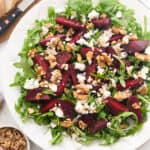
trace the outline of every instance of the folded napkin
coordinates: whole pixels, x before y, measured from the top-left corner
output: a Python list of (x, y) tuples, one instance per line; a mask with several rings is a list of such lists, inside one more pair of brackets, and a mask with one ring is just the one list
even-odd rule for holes
[(150, 0), (138, 0), (146, 6), (146, 7), (150, 9)]

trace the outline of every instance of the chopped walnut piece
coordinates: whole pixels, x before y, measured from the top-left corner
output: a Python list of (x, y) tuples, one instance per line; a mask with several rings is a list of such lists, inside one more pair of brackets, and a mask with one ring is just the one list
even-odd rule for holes
[(130, 90), (127, 90), (123, 91), (119, 91), (115, 93), (114, 98), (119, 101), (120, 101), (124, 100), (130, 97), (131, 95), (132, 97), (132, 92)]
[(52, 23), (48, 23), (44, 25), (46, 28), (50, 28), (54, 26), (53, 25)]
[(78, 123), (79, 127), (80, 128), (83, 130), (87, 128), (87, 124), (81, 120), (80, 119)]
[(115, 34), (117, 34), (126, 35), (127, 33), (125, 30), (120, 27), (113, 26), (112, 28), (112, 32)]
[(100, 17), (103, 18), (107, 18), (107, 15), (104, 13), (102, 13)]
[(35, 49), (31, 49), (28, 53), (28, 56), (32, 58), (34, 57), (37, 51), (37, 49), (33, 48)]
[(50, 54), (50, 56), (49, 54), (46, 58), (45, 56), (45, 59), (48, 60), (49, 64), (50, 64), (50, 68), (53, 69), (57, 64), (55, 55)]
[(141, 61), (146, 61), (144, 62), (150, 61), (150, 55), (140, 53), (136, 52), (135, 55), (136, 58)]
[(87, 30), (89, 30), (93, 29), (94, 26), (93, 23), (88, 23), (86, 27)]
[(80, 62), (82, 61), (82, 57), (81, 54), (77, 54), (77, 61)]
[(93, 52), (92, 51), (88, 51), (86, 54), (86, 59), (87, 57), (88, 62), (91, 62), (93, 57)]
[(49, 86), (49, 82), (45, 80), (46, 81), (41, 81), (40, 83), (40, 87), (43, 87), (48, 88)]
[(41, 66), (38, 66), (36, 71), (38, 76), (41, 76), (46, 74), (46, 73)]
[(56, 31), (60, 33), (63, 33), (65, 31), (63, 26), (58, 24), (56, 24), (55, 27)]
[(87, 100), (88, 96), (88, 94), (78, 93), (80, 92), (74, 91), (73, 93), (74, 97), (78, 99), (79, 100), (83, 101)]
[(137, 40), (138, 38), (136, 34), (133, 34), (129, 35), (129, 40)]
[(137, 103), (133, 103), (132, 106), (134, 109), (140, 109), (140, 105)]
[(98, 63), (99, 66), (103, 68), (107, 65), (110, 66), (112, 64), (112, 60), (110, 56), (105, 53), (101, 53), (103, 54), (97, 56), (96, 59)]
[(73, 35), (75, 32), (73, 28), (69, 28), (69, 30), (67, 32), (67, 36), (69, 36), (69, 37)]
[(46, 39), (53, 37), (55, 35), (51, 32), (50, 32), (45, 36), (45, 40)]
[(73, 43), (67, 43), (66, 46), (66, 51), (69, 52), (73, 51), (75, 47)]
[(121, 124), (119, 127), (122, 129), (127, 129), (129, 126), (126, 124)]
[(52, 38), (50, 42), (49, 47), (53, 49), (54, 48), (57, 46), (60, 40), (60, 38), (58, 37), (54, 37), (56, 38)]
[(61, 122), (60, 123), (61, 126), (67, 128), (71, 127), (73, 125), (73, 121), (69, 119), (67, 119)]
[(83, 94), (84, 93), (88, 93), (90, 89), (86, 84), (78, 84), (73, 87), (77, 90), (81, 90)]
[(62, 42), (63, 41), (59, 41), (57, 45), (57, 49), (64, 51), (62, 50), (64, 50), (64, 46)]
[(52, 73), (51, 82), (54, 83), (58, 83), (58, 80), (59, 82), (62, 78), (62, 74), (61, 71), (57, 69), (58, 70), (54, 70)]
[(35, 113), (34, 112), (34, 109), (29, 107), (28, 109), (28, 113), (31, 114)]
[(41, 98), (42, 94), (41, 93), (37, 93), (35, 97), (36, 99), (37, 100)]
[(141, 86), (137, 91), (141, 93), (143, 95), (147, 94), (148, 92), (148, 88), (146, 84), (145, 84)]

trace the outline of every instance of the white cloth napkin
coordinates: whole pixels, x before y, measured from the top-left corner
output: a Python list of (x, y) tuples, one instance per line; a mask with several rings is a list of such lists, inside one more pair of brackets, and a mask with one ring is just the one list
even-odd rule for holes
[(138, 0), (146, 6), (146, 7), (150, 9), (150, 0)]

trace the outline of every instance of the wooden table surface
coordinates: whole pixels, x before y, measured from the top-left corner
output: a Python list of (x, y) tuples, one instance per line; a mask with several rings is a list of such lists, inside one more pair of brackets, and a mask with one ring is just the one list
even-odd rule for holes
[(19, 16), (11, 27), (2, 35), (0, 35), (0, 43), (4, 42), (4, 41), (8, 40), (13, 30), (19, 21), (27, 11), (37, 4), (39, 1), (42, 1), (40, 0), (36, 0), (23, 14)]

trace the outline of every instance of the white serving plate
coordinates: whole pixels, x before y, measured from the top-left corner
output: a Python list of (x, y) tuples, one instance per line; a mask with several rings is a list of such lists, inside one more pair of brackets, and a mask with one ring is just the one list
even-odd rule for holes
[[(99, 150), (97, 149), (104, 150), (133, 150), (137, 148), (143, 144), (149, 139), (150, 139), (150, 115), (148, 120), (144, 125), (143, 129), (139, 132), (133, 136), (122, 138), (115, 144), (111, 146), (101, 146), (96, 142), (88, 146), (82, 146), (74, 141), (67, 137), (65, 137), (63, 141), (60, 145), (54, 146), (51, 145), (49, 141), (50, 141), (51, 137), (50, 131), (48, 131), (46, 127), (40, 126), (36, 124), (31, 120), (26, 123), (27, 124), (22, 123), (20, 116), (15, 112), (14, 106), (19, 96), (19, 91), (17, 88), (13, 88), (9, 87), (9, 84), (13, 81), (16, 70), (13, 66), (13, 63), (17, 61), (18, 60), (18, 56), (17, 55), (21, 50), (26, 34), (27, 29), (29, 29), (33, 24), (36, 19), (42, 19), (47, 17), (47, 9), (50, 5), (57, 9), (55, 10), (58, 11), (62, 10), (65, 8), (65, 4), (66, 0), (43, 0), (28, 12), (21, 20), (15, 29), (10, 38), (8, 42), (8, 45), (0, 59), (1, 67), (0, 72), (1, 70), (1, 80), (2, 78), (4, 96), (7, 103), (9, 109), (13, 117), (19, 126), (28, 137), (36, 144), (45, 150), (75, 150), (79, 149), (84, 150)], [(134, 9), (136, 14), (136, 17), (141, 24), (143, 24), (143, 16), (146, 15), (149, 17), (148, 21), (149, 19), (150, 21), (150, 11), (147, 9), (136, 0), (121, 0), (121, 2), (128, 5), (128, 7)], [(95, 3), (99, 0), (93, 0), (93, 3)], [(150, 28), (150, 23), (149, 26)]]

